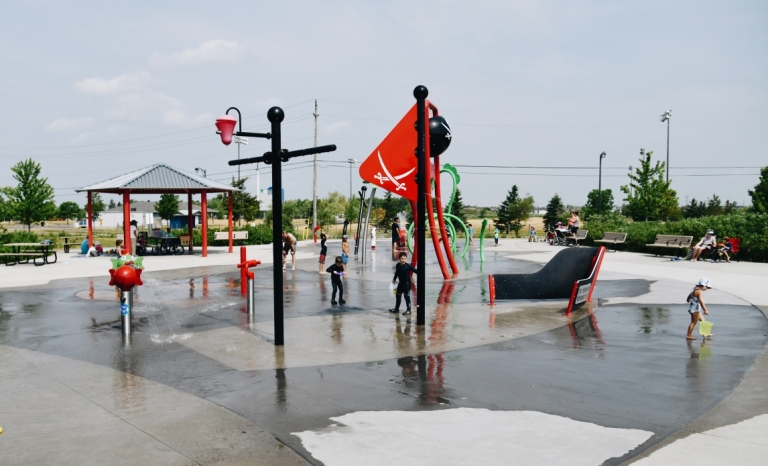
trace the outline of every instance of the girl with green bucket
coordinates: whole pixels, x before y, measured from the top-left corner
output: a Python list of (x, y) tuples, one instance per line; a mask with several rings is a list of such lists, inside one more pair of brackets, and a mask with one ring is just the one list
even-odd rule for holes
[[(688, 328), (687, 336), (687, 340), (695, 340), (692, 334), (696, 324), (701, 320), (700, 331), (705, 336), (710, 335), (712, 324), (704, 319), (701, 313), (702, 309), (704, 314), (709, 314), (708, 310), (703, 300), (703, 292), (711, 288), (711, 283), (709, 279), (705, 278), (701, 278), (687, 298), (689, 305), (688, 311), (691, 317), (691, 321)], [(704, 328), (706, 325), (707, 329)]]

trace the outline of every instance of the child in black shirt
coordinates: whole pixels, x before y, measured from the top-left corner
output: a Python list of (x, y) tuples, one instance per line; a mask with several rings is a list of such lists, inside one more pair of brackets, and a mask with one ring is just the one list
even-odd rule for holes
[(411, 282), (410, 273), (418, 273), (417, 269), (411, 265), (407, 263), (407, 255), (404, 251), (399, 254), (399, 261), (395, 268), (395, 272), (392, 283), (395, 284), (397, 281), (396, 304), (395, 309), (389, 309), (389, 312), (395, 313), (399, 313), (399, 309), (401, 302), (401, 298), (404, 294), (407, 309), (403, 313), (405, 316), (411, 314), (411, 305), (410, 294)]
[(324, 268), (325, 260), (327, 253), (327, 247), (326, 243), (327, 239), (327, 235), (325, 233), (321, 233), (321, 247), (319, 261), (319, 274), (325, 274)]
[(343, 298), (343, 283), (341, 278), (345, 272), (343, 267), (342, 258), (338, 255), (335, 259), (335, 263), (326, 269), (327, 272), (332, 274), (331, 280), (332, 282), (332, 299), (331, 304), (336, 305), (337, 303), (335, 299), (338, 288), (339, 294), (339, 304), (344, 305), (345, 301)]

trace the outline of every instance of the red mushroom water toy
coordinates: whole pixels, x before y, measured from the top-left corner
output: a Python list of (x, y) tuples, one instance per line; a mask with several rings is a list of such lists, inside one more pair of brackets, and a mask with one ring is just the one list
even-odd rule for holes
[(113, 264), (113, 268), (109, 270), (110, 274), (109, 286), (116, 286), (120, 289), (121, 295), (121, 334), (128, 337), (132, 332), (133, 287), (144, 285), (140, 277), (143, 269), (142, 262), (143, 258), (127, 255), (122, 256), (118, 259), (112, 259)]

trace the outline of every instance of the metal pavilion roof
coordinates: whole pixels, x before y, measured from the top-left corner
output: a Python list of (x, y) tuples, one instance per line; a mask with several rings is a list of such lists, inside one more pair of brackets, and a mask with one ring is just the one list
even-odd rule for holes
[(154, 194), (171, 193), (225, 192), (240, 191), (236, 188), (202, 177), (192, 173), (163, 164), (156, 164), (108, 180), (78, 189), (75, 192), (84, 192), (121, 193), (127, 190), (136, 193)]

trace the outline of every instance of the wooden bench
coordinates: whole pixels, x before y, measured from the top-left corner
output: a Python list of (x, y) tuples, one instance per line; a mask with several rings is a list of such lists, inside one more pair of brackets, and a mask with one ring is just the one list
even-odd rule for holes
[(679, 251), (682, 249), (686, 249), (691, 247), (693, 236), (661, 235), (657, 235), (653, 244), (645, 244), (649, 247), (656, 247), (657, 249), (655, 256), (659, 256), (662, 248), (671, 248), (676, 250), (676, 256), (679, 256)]
[(574, 245), (578, 247), (579, 245), (579, 241), (583, 241), (587, 237), (588, 233), (588, 230), (583, 230), (579, 229), (576, 234), (574, 238), (574, 236), (566, 236), (566, 244), (571, 241), (573, 241)]
[[(244, 240), (248, 239), (248, 231), (233, 231), (233, 240)], [(223, 232), (215, 232), (214, 239), (217, 240), (229, 240), (229, 232), (225, 231)]]
[(599, 240), (595, 240), (596, 243), (606, 243), (614, 245), (614, 250), (617, 250), (617, 245), (626, 242), (627, 233), (617, 232), (605, 232), (603, 238)]

